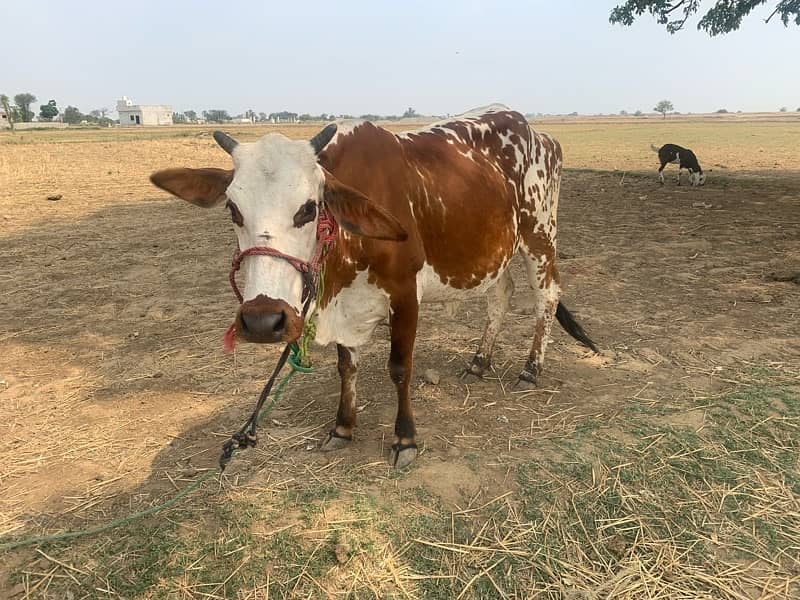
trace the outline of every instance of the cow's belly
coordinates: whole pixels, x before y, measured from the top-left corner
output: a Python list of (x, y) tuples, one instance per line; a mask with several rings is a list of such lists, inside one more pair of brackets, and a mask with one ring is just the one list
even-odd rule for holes
[(452, 285), (448, 278), (442, 277), (434, 270), (432, 266), (426, 263), (417, 274), (417, 294), (419, 302), (451, 302), (485, 294), (496, 282), (502, 273), (508, 266), (508, 261), (504, 261), (497, 269), (481, 278), (477, 275), (467, 286), (459, 287)]
[(354, 349), (366, 343), (377, 325), (388, 317), (389, 311), (389, 295), (377, 286), (368, 282), (366, 272), (359, 272), (353, 282), (337, 294), (324, 309), (320, 310), (317, 317), (317, 329), (315, 339), (317, 343), (324, 345), (335, 342)]

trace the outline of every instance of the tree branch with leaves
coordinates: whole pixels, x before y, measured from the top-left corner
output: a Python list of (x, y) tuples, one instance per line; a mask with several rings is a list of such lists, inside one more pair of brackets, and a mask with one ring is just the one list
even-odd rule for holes
[[(800, 0), (715, 0), (714, 4), (703, 14), (696, 27), (712, 36), (729, 33), (739, 29), (743, 19), (760, 6), (767, 4), (774, 6), (773, 12), (764, 20), (767, 24), (777, 15), (786, 27), (791, 23), (800, 26)], [(630, 26), (645, 12), (653, 15), (658, 23), (664, 26), (669, 33), (674, 34), (682, 29), (689, 19), (701, 11), (702, 0), (628, 0), (612, 9), (609, 19), (611, 23)]]

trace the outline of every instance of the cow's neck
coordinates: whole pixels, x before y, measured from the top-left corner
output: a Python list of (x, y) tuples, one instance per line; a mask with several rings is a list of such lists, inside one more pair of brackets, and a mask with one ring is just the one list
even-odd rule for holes
[[(389, 294), (383, 282), (387, 279), (386, 242), (367, 239), (339, 228), (338, 239), (326, 258), (324, 289), (319, 303), (317, 341), (324, 344), (334, 341), (354, 345), (358, 342), (365, 342), (371, 329), (388, 314)], [(362, 123), (349, 130), (341, 131), (319, 156), (319, 164), (344, 184), (353, 187), (390, 212), (403, 223), (409, 221), (402, 211), (410, 211), (407, 202), (396, 207), (391, 199), (407, 197), (403, 190), (407, 183), (397, 177), (406, 171), (401, 166), (403, 159), (401, 147), (393, 134), (370, 123)]]

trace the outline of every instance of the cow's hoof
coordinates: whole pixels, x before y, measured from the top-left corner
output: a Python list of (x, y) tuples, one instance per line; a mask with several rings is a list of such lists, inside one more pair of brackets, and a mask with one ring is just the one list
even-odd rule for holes
[(389, 459), (389, 463), (397, 469), (401, 470), (411, 465), (416, 459), (418, 453), (417, 444), (403, 444), (395, 443), (392, 447)]
[(352, 440), (352, 436), (343, 436), (337, 433), (335, 429), (332, 429), (329, 433), (327, 438), (323, 443), (320, 449), (323, 452), (328, 452), (340, 450), (346, 447)]
[(472, 364), (470, 366), (461, 371), (459, 378), (462, 383), (469, 384), (475, 383), (483, 379), (483, 370), (478, 365)]
[(536, 389), (537, 385), (537, 375), (527, 370), (523, 370), (520, 374), (516, 382), (512, 388), (516, 391), (526, 391)]

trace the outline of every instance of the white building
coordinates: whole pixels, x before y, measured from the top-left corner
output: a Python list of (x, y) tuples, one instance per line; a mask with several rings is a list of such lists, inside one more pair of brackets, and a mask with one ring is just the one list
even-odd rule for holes
[(148, 126), (169, 125), (173, 125), (173, 115), (171, 107), (166, 105), (134, 105), (131, 100), (125, 96), (117, 102), (117, 110), (119, 114), (119, 118), (120, 126), (131, 126), (144, 125)]
[(10, 128), (10, 123), (7, 115), (4, 109), (0, 108), (0, 129), (5, 129)]

